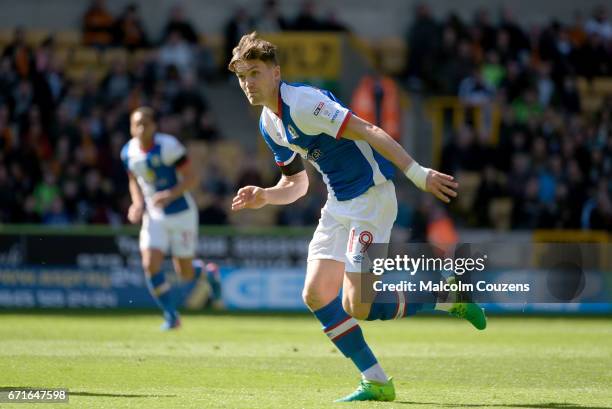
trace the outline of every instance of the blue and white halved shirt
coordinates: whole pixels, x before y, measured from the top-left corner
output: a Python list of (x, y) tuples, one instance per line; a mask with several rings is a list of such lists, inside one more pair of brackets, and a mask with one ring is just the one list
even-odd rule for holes
[(276, 161), (279, 166), (288, 165), (299, 154), (313, 165), (321, 174), (327, 186), (330, 197), (340, 201), (352, 199), (367, 191), (371, 186), (380, 184), (392, 178), (394, 173), (394, 166), (363, 140), (357, 141), (339, 138), (352, 114), (346, 107), (339, 102), (331, 92), (306, 85), (280, 82), (278, 116), (265, 106), (262, 111), (259, 124), (261, 133), (274, 155)]
[(155, 133), (152, 147), (146, 151), (141, 148), (139, 141), (135, 138), (130, 139), (121, 150), (121, 158), (126, 170), (135, 176), (144, 197), (147, 210), (150, 217), (157, 219), (162, 218), (167, 215), (173, 215), (187, 210), (196, 208), (195, 203), (190, 193), (186, 192), (170, 203), (163, 209), (153, 206), (152, 197), (157, 192), (172, 188), (180, 182), (180, 175), (177, 171), (178, 167), (186, 161), (186, 148), (173, 136), (161, 133)]

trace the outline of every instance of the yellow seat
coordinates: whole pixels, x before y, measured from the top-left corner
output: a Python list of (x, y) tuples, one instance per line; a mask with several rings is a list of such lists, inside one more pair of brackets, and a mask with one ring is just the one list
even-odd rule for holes
[(100, 55), (98, 50), (94, 48), (90, 47), (78, 47), (74, 49), (70, 63), (76, 66), (97, 66), (100, 62)]
[(208, 34), (204, 35), (199, 35), (199, 44), (208, 48), (212, 54), (214, 61), (217, 66), (224, 63), (225, 41), (224, 36), (217, 34)]
[(598, 77), (593, 80), (593, 90), (599, 94), (612, 94), (612, 78), (608, 77)]
[(499, 198), (491, 200), (488, 211), (490, 220), (493, 222), (494, 227), (499, 230), (509, 230), (511, 227), (511, 220), (512, 216), (513, 204), (512, 199), (508, 198)]
[(58, 31), (54, 33), (54, 37), (56, 45), (64, 47), (75, 47), (81, 44), (81, 33), (77, 31)]
[(127, 63), (128, 59), (128, 54), (125, 48), (110, 48), (105, 50), (102, 54), (102, 63), (109, 65), (116, 63), (114, 62), (121, 61)]
[(32, 47), (36, 47), (40, 45), (44, 40), (48, 38), (51, 33), (47, 30), (43, 29), (28, 29), (25, 33), (25, 38), (28, 45)]
[(4, 47), (11, 43), (14, 37), (14, 29), (0, 29), (0, 46)]
[(467, 212), (471, 211), (475, 200), (477, 191), (481, 181), (480, 173), (474, 172), (459, 171), (456, 176), (456, 179), (459, 185), (457, 201), (457, 205), (462, 211)]
[(87, 77), (92, 77), (96, 83), (99, 83), (104, 76), (105, 76), (107, 71), (105, 67), (87, 67), (71, 66), (65, 71), (67, 77), (71, 80), (77, 82), (83, 82)]
[(53, 51), (53, 57), (59, 62), (63, 65), (67, 64), (69, 60), (71, 52), (71, 48), (61, 47), (55, 47)]
[(402, 73), (404, 70), (406, 59), (407, 49), (405, 41), (400, 37), (387, 37), (378, 41), (377, 47), (380, 54), (380, 67), (384, 73), (393, 75)]

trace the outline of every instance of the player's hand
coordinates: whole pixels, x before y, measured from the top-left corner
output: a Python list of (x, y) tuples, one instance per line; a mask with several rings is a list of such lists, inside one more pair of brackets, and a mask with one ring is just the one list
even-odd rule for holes
[(445, 203), (449, 203), (451, 199), (457, 196), (457, 192), (454, 190), (458, 188), (458, 184), (452, 176), (430, 169), (426, 182), (426, 190)]
[(247, 186), (240, 189), (235, 196), (232, 201), (232, 210), (235, 211), (241, 210), (246, 208), (249, 209), (257, 209), (262, 207), (266, 205), (267, 203), (266, 191), (263, 188), (255, 186)]
[(144, 206), (141, 204), (136, 204), (132, 203), (129, 208), (127, 217), (129, 222), (133, 224), (136, 224), (140, 222), (144, 211)]
[(154, 206), (158, 207), (163, 209), (164, 208), (171, 202), (175, 199), (175, 197), (171, 190), (162, 190), (164, 191), (156, 192), (152, 197), (152, 201)]

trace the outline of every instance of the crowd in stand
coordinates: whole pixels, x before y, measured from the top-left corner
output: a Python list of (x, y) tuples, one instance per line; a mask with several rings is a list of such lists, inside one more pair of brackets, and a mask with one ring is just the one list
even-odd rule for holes
[[(434, 18), (426, 4), (419, 4), (406, 40), (409, 53), (404, 81), (409, 90), (435, 95), (457, 95), (466, 107), (478, 107), (489, 113), (495, 105), (503, 112), (498, 141), (493, 142), (491, 129), (467, 124), (448, 138), (443, 149), (441, 170), (454, 174), (474, 171), (481, 179), (467, 223), (477, 226), (493, 226), (488, 207), (497, 198), (512, 199), (512, 228), (612, 228), (612, 100), (603, 101), (599, 110), (585, 114), (576, 85), (578, 77), (592, 78), (612, 75), (612, 24), (602, 6), (588, 19), (577, 13), (575, 21), (568, 25), (555, 21), (543, 27), (522, 27), (505, 8), (495, 24), (485, 9), (479, 10), (469, 24), (453, 14), (441, 21)], [(14, 40), (4, 48), (0, 62), (0, 222), (61, 224), (80, 223), (125, 223), (125, 211), (129, 203), (125, 172), (119, 159), (119, 150), (129, 137), (129, 112), (138, 105), (149, 104), (157, 111), (161, 130), (178, 135), (183, 141), (200, 140), (214, 143), (221, 138), (204, 91), (206, 82), (219, 78), (211, 54), (179, 5), (173, 8), (158, 38), (146, 33), (137, 5), (128, 5), (117, 17), (108, 11), (103, 0), (94, 0), (82, 17), (83, 44), (103, 50), (119, 47), (132, 51), (145, 48), (152, 51), (132, 65), (118, 59), (100, 80), (89, 74), (78, 80), (69, 79), (61, 60), (56, 57), (56, 45), (52, 36), (33, 48), (26, 44), (23, 30), (16, 30)], [(285, 30), (348, 31), (331, 11), (325, 18), (319, 18), (312, 1), (306, 1), (293, 20), (282, 15), (275, 0), (266, 0), (256, 16), (241, 7), (230, 17), (224, 29), (226, 58), (241, 35), (251, 31), (272, 32)], [(280, 210), (276, 223), (290, 225), (315, 224), (324, 194), (320, 185), (313, 185), (318, 194), (301, 201), (293, 211)], [(208, 165), (201, 187), (223, 203), (236, 187), (221, 172)], [(217, 204), (202, 210), (201, 219), (207, 223), (228, 223), (227, 210)], [(261, 175), (245, 173), (247, 180), (261, 180)]]
[(604, 6), (597, 7), (589, 19), (577, 12), (573, 23), (567, 25), (555, 20), (544, 26), (523, 27), (517, 23), (510, 9), (503, 9), (496, 24), (485, 9), (479, 10), (470, 24), (453, 14), (441, 21), (434, 19), (427, 5), (420, 4), (407, 38), (410, 55), (407, 63), (406, 82), (409, 88), (434, 94), (457, 95), (466, 109), (477, 107), (487, 114), (497, 107), (502, 112), (499, 140), (493, 143), (491, 128), (467, 124), (448, 138), (443, 151), (442, 170), (456, 175), (462, 172), (473, 172), (481, 177), (469, 218), (472, 225), (489, 226), (495, 224), (488, 207), (495, 198), (510, 198), (512, 202), (511, 227), (516, 228), (573, 228), (612, 229), (612, 98), (604, 99), (594, 112), (583, 111), (577, 85), (579, 77), (589, 79), (612, 76), (612, 24)]
[[(3, 49), (0, 64), (0, 222), (60, 224), (77, 223), (125, 223), (125, 209), (129, 204), (126, 175), (119, 157), (120, 149), (129, 137), (129, 112), (139, 105), (146, 104), (153, 106), (159, 116), (160, 129), (180, 136), (185, 143), (192, 139), (214, 141), (220, 138), (201, 84), (211, 72), (207, 62), (207, 51), (198, 45), (196, 31), (184, 18), (182, 10), (177, 6), (172, 12), (157, 45), (140, 60), (128, 66), (126, 59), (113, 60), (102, 79), (89, 73), (78, 79), (70, 79), (52, 35), (35, 48), (27, 44), (24, 30), (16, 29), (12, 42)], [(101, 49), (124, 47), (129, 50), (152, 46), (152, 42), (143, 29), (136, 5), (129, 5), (117, 19), (107, 11), (102, 0), (94, 0), (83, 18), (83, 43)]]

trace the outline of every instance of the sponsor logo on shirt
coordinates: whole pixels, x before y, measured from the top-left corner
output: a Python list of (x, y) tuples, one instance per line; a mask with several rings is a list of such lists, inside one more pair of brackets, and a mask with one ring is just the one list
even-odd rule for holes
[(334, 123), (340, 112), (340, 110), (336, 110), (336, 111), (331, 118), (331, 123)]
[(325, 106), (324, 102), (320, 102), (315, 108), (313, 112), (314, 116), (318, 116), (318, 115), (323, 107)]
[(321, 150), (319, 149), (315, 149), (310, 152), (308, 152), (307, 158), (308, 160), (316, 162), (321, 156)]

